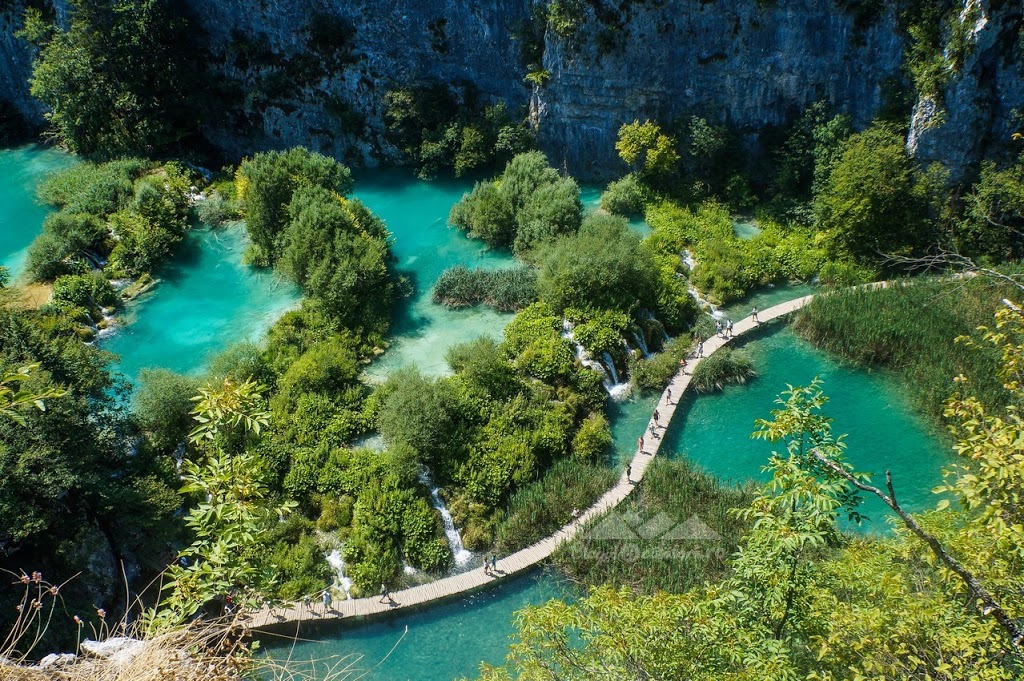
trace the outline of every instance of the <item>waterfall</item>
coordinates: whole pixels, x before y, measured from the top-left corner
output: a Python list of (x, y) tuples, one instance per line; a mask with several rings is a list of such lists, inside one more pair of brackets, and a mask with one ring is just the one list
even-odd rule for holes
[(472, 558), (473, 554), (464, 548), (460, 535), (455, 525), (452, 517), (440, 498), (439, 493), (439, 488), (434, 487), (431, 491), (431, 495), (433, 502), (433, 506), (441, 515), (444, 528), (447, 539), (452, 552), (454, 561), (456, 565), (464, 565)]
[(353, 581), (344, 574), (345, 564), (340, 549), (334, 549), (325, 555), (328, 563), (334, 571), (336, 583), (342, 588), (349, 597)]
[(575, 340), (572, 330), (574, 325), (567, 320), (563, 320), (563, 326), (562, 337), (574, 344), (577, 360), (585, 367), (595, 371), (602, 375), (602, 384), (613, 400), (620, 401), (628, 396), (630, 392), (630, 385), (619, 382), (616, 368), (610, 356), (606, 351), (603, 355), (604, 362), (599, 362), (590, 357), (585, 348)]
[(643, 331), (642, 329), (639, 331), (633, 331), (633, 338), (637, 343), (637, 347), (639, 347), (641, 352), (643, 352), (644, 359), (650, 359), (650, 352), (647, 351), (647, 344), (643, 338)]
[(606, 351), (601, 354), (605, 364), (608, 369), (611, 378), (614, 384), (618, 384), (619, 380), (616, 368), (612, 356)]

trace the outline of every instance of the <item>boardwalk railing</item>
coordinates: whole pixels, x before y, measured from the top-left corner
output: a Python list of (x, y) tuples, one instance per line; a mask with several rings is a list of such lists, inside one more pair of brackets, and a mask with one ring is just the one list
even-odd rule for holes
[(276, 608), (267, 608), (251, 613), (245, 625), (254, 629), (275, 628), (282, 625), (306, 621), (329, 621), (333, 619), (375, 616), (448, 598), (480, 589), (537, 565), (550, 557), (560, 545), (572, 539), (586, 523), (615, 507), (629, 495), (638, 481), (642, 480), (649, 464), (660, 448), (679, 401), (689, 386), (693, 371), (703, 358), (710, 356), (733, 340), (768, 322), (791, 313), (805, 306), (814, 296), (811, 295), (776, 305), (735, 323), (731, 337), (714, 336), (704, 341), (702, 356), (691, 359), (677, 372), (663, 392), (656, 408), (659, 418), (652, 417), (644, 434), (643, 447), (638, 449), (631, 462), (630, 480), (624, 472), (615, 485), (574, 521), (564, 526), (543, 540), (499, 560), (496, 573), (484, 573), (483, 567), (418, 586), (394, 592), (387, 598), (373, 597), (336, 601), (329, 607), (317, 602), (307, 606), (300, 602)]

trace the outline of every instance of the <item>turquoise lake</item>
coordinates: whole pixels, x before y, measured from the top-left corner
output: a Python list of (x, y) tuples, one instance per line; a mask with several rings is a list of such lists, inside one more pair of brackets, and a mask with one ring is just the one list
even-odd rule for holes
[(9, 269), (13, 278), (19, 277), (23, 269), (29, 245), (41, 231), (43, 222), (51, 209), (40, 203), (36, 197), (37, 186), (45, 176), (76, 163), (75, 157), (57, 150), (30, 145), (12, 149), (0, 150), (0, 226), (0, 265)]
[[(788, 328), (776, 326), (745, 345), (754, 358), (759, 377), (747, 386), (731, 387), (718, 395), (686, 396), (662, 450), (690, 458), (705, 469), (730, 481), (757, 478), (773, 446), (749, 440), (755, 418), (768, 416), (778, 393), (789, 383), (802, 384), (823, 376), (836, 432), (850, 432), (848, 458), (861, 470), (882, 474), (889, 467), (905, 504), (914, 509), (928, 508), (937, 501), (929, 492), (950, 456), (941, 438), (911, 412), (896, 381), (888, 374), (867, 372), (840, 362), (796, 337)], [(185, 373), (198, 373), (213, 354), (239, 340), (258, 339), (278, 316), (298, 301), (298, 290), (272, 275), (240, 264), (247, 238), (241, 224), (217, 230), (199, 229), (190, 234), (179, 258), (158, 273), (161, 285), (122, 312), (124, 326), (102, 341), (103, 347), (120, 355), (120, 370), (131, 379), (144, 367), (164, 367)], [(494, 268), (515, 264), (509, 255), (490, 251), (445, 225), (449, 209), (470, 187), (470, 182), (419, 182), (400, 172), (370, 172), (357, 177), (355, 194), (386, 221), (393, 235), (398, 268), (415, 286), (415, 294), (401, 305), (395, 319), (390, 350), (368, 368), (371, 379), (380, 379), (398, 367), (413, 363), (426, 373), (443, 374), (445, 350), (484, 333), (498, 339), (511, 317), (482, 308), (452, 312), (430, 302), (430, 290), (439, 273), (453, 264)], [(525, 605), (575, 594), (559, 579), (542, 571), (460, 600), (379, 621), (303, 632), (318, 641), (286, 645), (265, 641), (275, 659), (321, 660), (318, 670), (343, 658), (366, 670), (387, 658), (362, 679), (445, 679), (474, 674), (479, 662), (500, 663), (507, 652), (513, 613)], [(15, 263), (39, 230), (47, 210), (34, 201), (37, 179), (74, 160), (64, 155), (33, 147), (0, 152), (0, 176), (15, 178), (0, 189), (0, 262)], [(643, 396), (610, 405), (617, 462), (629, 458), (656, 402), (656, 396)], [(809, 286), (780, 286), (765, 290), (723, 311), (735, 320), (745, 316), (755, 304), (759, 309), (812, 292)], [(880, 509), (870, 505), (868, 531), (885, 531)], [(595, 208), (599, 192), (585, 187), (583, 199), (587, 209)], [(630, 224), (643, 234), (642, 220)]]
[(232, 224), (218, 229), (198, 228), (190, 232), (175, 259), (155, 273), (161, 282), (148, 293), (128, 305), (118, 316), (118, 327), (100, 341), (100, 347), (119, 356), (116, 368), (134, 383), (142, 369), (159, 367), (185, 374), (201, 374), (210, 359), (232, 343), (259, 340), (270, 326), (288, 309), (298, 304), (300, 293), (296, 287), (266, 270), (260, 270), (244, 265), (240, 260), (249, 240), (242, 224)]

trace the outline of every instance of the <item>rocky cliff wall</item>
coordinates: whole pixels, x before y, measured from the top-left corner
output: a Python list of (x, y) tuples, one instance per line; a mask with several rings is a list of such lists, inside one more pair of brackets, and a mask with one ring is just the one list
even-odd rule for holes
[[(808, 104), (824, 99), (862, 125), (868, 123), (881, 104), (885, 80), (898, 75), (904, 46), (891, 16), (866, 29), (855, 29), (853, 19), (826, 0), (788, 0), (776, 3), (760, 3), (755, 0), (715, 0), (710, 2), (679, 1), (633, 5), (633, 13), (613, 35), (592, 30), (584, 32), (581, 40), (549, 41), (544, 62), (552, 77), (539, 96), (546, 110), (541, 130), (546, 146), (560, 153), (570, 167), (599, 169), (605, 164), (619, 126), (637, 117), (668, 120), (697, 114), (740, 130), (756, 131), (793, 120)], [(615, 40), (620, 46), (606, 47)]]
[[(383, 96), (389, 88), (421, 80), (471, 84), (486, 99), (500, 99), (521, 108), (532, 100), (525, 78), (524, 48), (543, 48), (542, 66), (551, 76), (532, 96), (542, 144), (555, 161), (584, 176), (619, 171), (613, 144), (621, 123), (648, 117), (665, 121), (697, 114), (751, 133), (789, 122), (807, 105), (823, 98), (864, 126), (882, 105), (885, 83), (901, 76), (904, 38), (891, 11), (867, 27), (858, 25), (834, 0), (590, 0), (574, 5), (581, 10), (575, 35), (550, 31), (530, 38), (524, 28), (536, 0), (265, 0), (176, 0), (190, 12), (209, 49), (209, 91), (202, 131), (215, 147), (231, 158), (257, 150), (303, 144), (354, 163), (394, 162), (398, 153), (383, 140)], [(1009, 61), (988, 37), (1014, 21), (1008, 9), (991, 16), (963, 73), (949, 85), (943, 118), (928, 117), (929, 102), (920, 102), (910, 145), (924, 160), (941, 160), (954, 168), (965, 168), (994, 139), (1001, 139), (1012, 126), (1014, 108), (1024, 106), (1023, 60)], [(26, 93), (31, 58), (27, 46), (13, 35), (24, 0), (10, 0), (0, 12), (0, 94), (29, 117), (39, 119), (42, 110)]]

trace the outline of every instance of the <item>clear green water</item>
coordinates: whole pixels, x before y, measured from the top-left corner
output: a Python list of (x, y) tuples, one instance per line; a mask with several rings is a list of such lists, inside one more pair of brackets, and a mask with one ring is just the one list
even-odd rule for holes
[(733, 231), (737, 238), (744, 240), (749, 240), (761, 233), (762, 229), (754, 221), (747, 219), (740, 219), (733, 222)]
[(327, 679), (327, 669), (349, 666), (369, 672), (364, 676), (355, 675), (367, 681), (446, 681), (463, 676), (474, 677), (481, 661), (499, 665), (507, 653), (513, 631), (512, 614), (527, 605), (540, 604), (554, 598), (572, 599), (577, 593), (561, 579), (541, 572), (534, 572), (493, 589), (482, 591), (459, 600), (416, 612), (396, 614), (386, 619), (355, 626), (324, 625), (320, 630), (303, 628), (300, 635), (313, 641), (284, 642), (279, 638), (267, 638), (263, 642), (268, 654), (278, 661), (289, 660), (289, 666), (305, 671), (314, 670), (316, 679)]
[(819, 288), (810, 284), (801, 283), (795, 284), (784, 283), (756, 290), (742, 300), (728, 306), (722, 310), (728, 318), (735, 321), (748, 317), (755, 306), (762, 311), (773, 306), (808, 295), (816, 293)]
[(248, 340), (259, 340), (278, 317), (299, 300), (299, 290), (268, 271), (255, 269), (242, 264), (241, 257), (249, 241), (243, 224), (234, 224), (215, 230), (201, 228), (191, 232), (174, 260), (157, 273), (161, 281), (156, 288), (128, 306), (119, 319), (121, 326), (99, 342), (101, 347), (120, 356), (116, 368), (134, 383), (141, 369), (159, 367), (186, 374), (200, 374), (210, 359), (232, 343)]
[[(750, 439), (756, 418), (769, 418), (775, 397), (788, 385), (807, 385), (816, 375), (824, 379), (824, 390), (831, 399), (824, 411), (834, 418), (833, 433), (849, 433), (847, 457), (859, 471), (873, 473), (876, 482), (884, 482), (884, 470), (891, 469), (898, 494), (907, 508), (918, 511), (935, 505), (937, 498), (929, 492), (941, 479), (941, 469), (952, 457), (939, 435), (913, 414), (896, 380), (887, 374), (871, 373), (838, 361), (799, 338), (787, 326), (744, 345), (753, 356), (759, 377), (746, 386), (731, 386), (721, 393), (696, 397), (690, 392), (678, 409), (662, 450), (685, 456), (715, 475), (727, 480), (767, 479), (760, 470), (776, 445)], [(881, 503), (866, 503), (864, 508), (873, 521), (863, 527), (868, 532), (884, 532), (887, 528)]]
[(450, 208), (473, 186), (471, 182), (447, 181), (421, 182), (402, 171), (376, 171), (358, 174), (354, 194), (385, 221), (394, 238), (393, 250), (398, 260), (398, 269), (414, 285), (414, 295), (399, 306), (392, 326), (391, 345), (386, 353), (371, 365), (368, 372), (372, 380), (380, 380), (401, 366), (416, 365), (424, 374), (439, 375), (446, 373), (445, 353), (452, 346), (484, 335), (499, 339), (513, 315), (498, 313), (484, 306), (461, 310), (450, 310), (431, 301), (431, 290), (439, 275), (450, 266), (460, 264), (470, 267), (493, 268), (513, 266), (517, 263), (510, 254), (488, 250), (480, 242), (467, 239), (461, 232), (446, 225)]
[(76, 163), (75, 157), (57, 150), (31, 145), (17, 148), (0, 150), (0, 265), (9, 268), (13, 277), (17, 277), (22, 272), (27, 254), (27, 248), (42, 229), (42, 224), (50, 209), (39, 202), (36, 197), (36, 188), (39, 182), (48, 175)]

